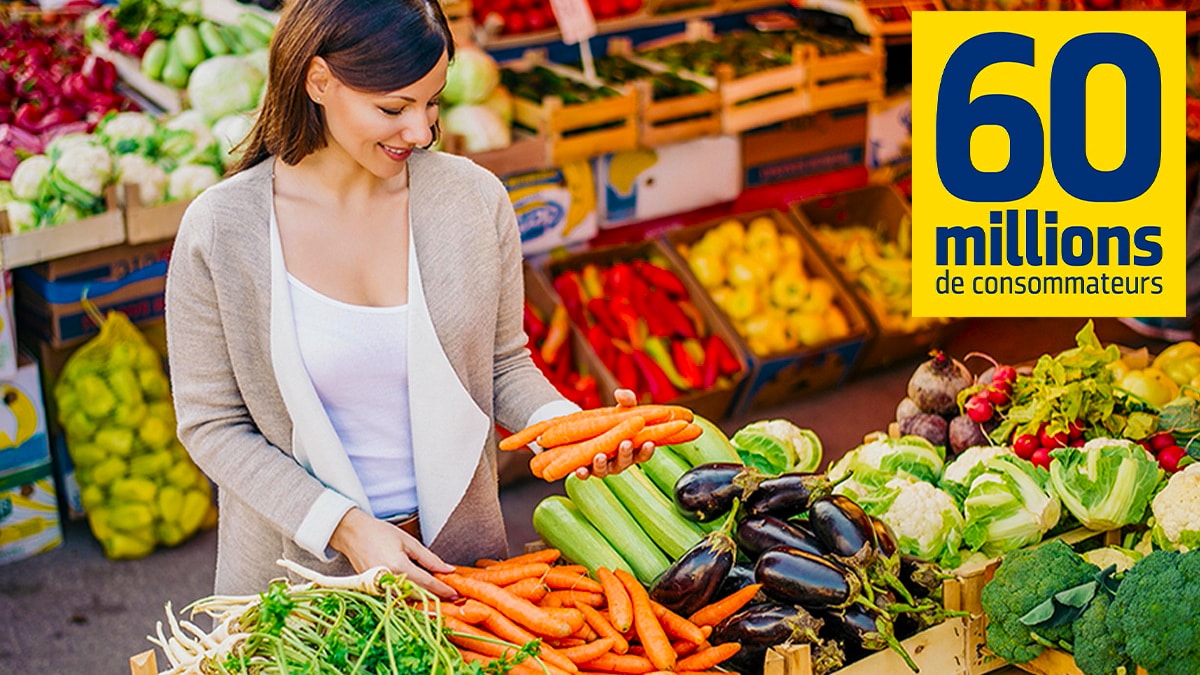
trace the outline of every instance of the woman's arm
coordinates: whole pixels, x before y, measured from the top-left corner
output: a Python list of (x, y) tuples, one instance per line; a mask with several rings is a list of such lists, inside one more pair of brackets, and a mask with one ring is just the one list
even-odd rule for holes
[[(169, 267), (166, 291), (166, 320), (171, 378), (180, 439), (198, 466), (221, 487), (235, 495), (298, 544), (321, 559), (330, 560), (329, 539), (344, 515), (354, 506), (352, 501), (320, 483), (291, 457), (267, 442), (250, 414), (234, 373), (227, 336), (251, 329), (250, 313), (263, 311), (261, 307), (247, 307), (242, 294), (226, 290), (233, 302), (224, 305), (213, 274), (214, 218), (208, 201), (200, 198), (190, 206), (182, 220)], [(239, 314), (247, 317), (247, 325), (237, 325)]]

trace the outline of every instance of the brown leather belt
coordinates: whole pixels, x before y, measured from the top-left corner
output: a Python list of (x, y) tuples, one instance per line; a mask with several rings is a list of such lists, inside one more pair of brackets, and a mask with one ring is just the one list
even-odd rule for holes
[(397, 519), (389, 520), (395, 525), (418, 540), (418, 543), (422, 541), (419, 518), (419, 514), (416, 512), (407, 516), (402, 516)]

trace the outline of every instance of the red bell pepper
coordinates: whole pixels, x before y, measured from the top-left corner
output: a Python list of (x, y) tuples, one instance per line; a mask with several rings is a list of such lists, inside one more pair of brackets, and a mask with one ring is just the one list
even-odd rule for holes
[(605, 286), (606, 290), (610, 296), (622, 295), (627, 297), (632, 293), (633, 289), (631, 283), (635, 274), (632, 266), (628, 263), (623, 261), (615, 263), (606, 270), (604, 275), (605, 279)]
[(597, 325), (611, 336), (620, 336), (625, 334), (626, 330), (624, 325), (613, 316), (609, 301), (604, 298), (592, 298), (586, 302), (586, 313), (593, 320), (587, 321), (588, 325)]
[(699, 364), (685, 342), (676, 340), (671, 343), (671, 356), (677, 371), (689, 384), (689, 389), (700, 389), (703, 384), (703, 376)]
[(676, 298), (686, 298), (688, 294), (685, 286), (680, 278), (673, 272), (665, 268), (645, 260), (639, 260), (634, 262), (634, 268), (641, 277), (650, 285), (663, 291)]
[(586, 324), (584, 317), (584, 300), (578, 274), (573, 271), (565, 271), (554, 278), (552, 284), (566, 308), (571, 319), (578, 325)]
[(663, 371), (648, 355), (638, 350), (634, 350), (630, 353), (638, 369), (639, 373), (646, 385), (652, 402), (657, 403), (663, 403), (671, 401), (679, 397), (679, 393)]
[(551, 379), (557, 384), (564, 385), (568, 381), (574, 366), (573, 350), (569, 341), (566, 341), (556, 355), (556, 360), (550, 363), (552, 370), (552, 375)]
[(601, 362), (606, 363), (610, 363), (616, 350), (609, 335), (601, 325), (597, 324), (590, 325), (585, 333), (585, 337), (592, 348), (596, 353)]

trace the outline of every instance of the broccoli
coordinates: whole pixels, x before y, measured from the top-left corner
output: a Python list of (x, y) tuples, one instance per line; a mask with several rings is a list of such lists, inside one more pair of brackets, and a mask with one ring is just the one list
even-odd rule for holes
[(1080, 616), (1072, 625), (1074, 637), (1074, 662), (1085, 675), (1109, 675), (1120, 672), (1133, 672), (1133, 664), (1126, 653), (1120, 637), (1107, 629), (1105, 621), (1113, 599), (1108, 593), (1102, 592), (1097, 594)]
[(1126, 574), (1109, 609), (1105, 624), (1115, 640), (1123, 640), (1129, 657), (1152, 675), (1194, 675), (1200, 672), (1200, 630), (1194, 618), (1200, 614), (1200, 551), (1185, 553), (1157, 550), (1136, 563)]
[[(993, 580), (983, 587), (981, 598), (982, 607), (988, 618), (987, 645), (997, 655), (1012, 663), (1025, 663), (1037, 657), (1045, 647), (1033, 635), (1031, 629), (1019, 620), (1032, 609), (1060, 592), (1092, 581), (1100, 569), (1086, 561), (1061, 540), (1052, 540), (1034, 548), (1020, 549), (1007, 554), (996, 572)], [(1053, 630), (1041, 632), (1038, 637), (1050, 642), (1069, 642), (1071, 637), (1071, 624), (1065, 624)]]

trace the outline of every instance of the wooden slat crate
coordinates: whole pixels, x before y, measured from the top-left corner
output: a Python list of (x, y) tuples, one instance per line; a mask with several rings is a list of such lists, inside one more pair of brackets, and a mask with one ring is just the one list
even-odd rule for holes
[(105, 190), (106, 212), (83, 219), (13, 234), (6, 211), (0, 209), (0, 268), (11, 269), (123, 243), (125, 239), (124, 213), (118, 205), (115, 187), (111, 186)]
[(810, 112), (830, 109), (882, 99), (885, 91), (884, 71), (885, 67), (885, 51), (881, 37), (875, 35), (868, 45), (861, 46), (856, 51), (844, 54), (821, 56), (813, 45), (805, 45), (802, 61), (808, 68), (806, 80), (810, 96)]
[[(962, 618), (953, 618), (900, 642), (923, 673), (938, 675), (968, 675), (964, 659), (964, 651), (966, 632), (966, 620)], [(764, 660), (763, 675), (813, 675), (809, 646), (805, 644), (770, 649)], [(830, 675), (912, 675), (912, 671), (899, 655), (889, 649), (875, 653), (835, 671)]]
[[(514, 121), (519, 125), (534, 131), (547, 142), (548, 154), (552, 165), (561, 165), (570, 161), (587, 159), (596, 155), (635, 149), (638, 141), (637, 117), (638, 101), (632, 86), (614, 86), (619, 95), (583, 103), (566, 105), (559, 96), (545, 96), (540, 103), (514, 95)], [(568, 69), (548, 63), (543, 52), (530, 49), (521, 60), (503, 66), (517, 72), (527, 71), (537, 65), (546, 66), (561, 76), (583, 81)]]
[(173, 201), (149, 207), (142, 207), (140, 200), (140, 190), (138, 184), (127, 184), (123, 186), (125, 195), (125, 219), (126, 243), (137, 244), (173, 239), (178, 231), (181, 220), (191, 200)]

